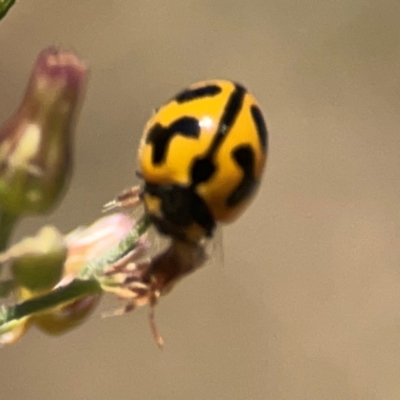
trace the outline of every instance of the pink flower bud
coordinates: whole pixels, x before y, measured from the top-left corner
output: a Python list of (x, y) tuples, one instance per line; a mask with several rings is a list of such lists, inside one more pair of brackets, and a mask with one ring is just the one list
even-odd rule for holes
[(72, 154), (71, 150), (73, 132), (81, 100), (84, 93), (87, 79), (87, 66), (71, 51), (62, 51), (52, 47), (41, 51), (33, 68), (27, 89), (21, 105), (14, 114), (0, 129), (0, 207), (11, 214), (18, 215), (24, 213), (40, 213), (48, 211), (59, 198), (68, 181), (72, 167)]

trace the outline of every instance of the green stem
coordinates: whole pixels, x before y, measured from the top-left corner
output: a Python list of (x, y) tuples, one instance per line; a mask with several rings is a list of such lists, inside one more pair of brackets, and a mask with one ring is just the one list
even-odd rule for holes
[(87, 296), (101, 293), (102, 291), (100, 284), (94, 280), (75, 280), (68, 285), (57, 289), (45, 295), (25, 301), (16, 305), (8, 307), (0, 313), (0, 334), (8, 329), (4, 325), (14, 320), (20, 319), (30, 315), (52, 309), (55, 307), (77, 299), (83, 296)]
[[(18, 218), (18, 217), (5, 211), (1, 209), (0, 210), (0, 252), (3, 252), (7, 247), (13, 228)], [(2, 270), (2, 264), (0, 264), (0, 274)]]
[(7, 13), (14, 4), (15, 2), (15, 0), (0, 0), (0, 19), (2, 19)]
[(0, 252), (5, 250), (8, 244), (9, 239), (14, 226), (18, 218), (18, 217), (5, 211), (0, 209)]

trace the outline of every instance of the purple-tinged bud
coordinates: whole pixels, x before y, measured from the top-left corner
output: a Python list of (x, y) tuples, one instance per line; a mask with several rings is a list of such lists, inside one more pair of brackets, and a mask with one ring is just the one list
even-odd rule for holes
[(48, 211), (59, 198), (68, 181), (72, 167), (72, 146), (73, 132), (82, 97), (85, 91), (88, 71), (86, 65), (73, 53), (52, 47), (42, 51), (36, 60), (23, 101), (15, 113), (0, 129), (0, 208), (15, 216), (24, 213), (42, 213)]

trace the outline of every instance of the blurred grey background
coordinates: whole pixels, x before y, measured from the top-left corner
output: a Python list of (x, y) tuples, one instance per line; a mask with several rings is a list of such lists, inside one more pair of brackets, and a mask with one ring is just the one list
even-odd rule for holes
[(20, 225), (15, 237), (33, 232), (44, 223), (53, 223), (66, 232), (97, 217), (102, 205), (124, 187), (138, 182), (135, 177), (136, 151), (142, 127), (154, 108), (192, 81), (211, 78), (229, 78), (245, 83), (256, 96), (266, 114), (270, 133), (269, 164), (258, 197), (240, 220), (224, 229), (225, 266), (211, 265), (182, 281), (159, 305), (157, 320), (167, 346), (159, 352), (149, 332), (145, 309), (120, 318), (101, 319), (99, 313), (78, 329), (56, 339), (33, 330), (17, 344), (0, 350), (0, 399), (74, 399), (268, 400), (329, 399), (398, 400), (400, 396), (400, 216), (399, 211), (400, 189), (400, 93), (400, 3), (396, 1), (353, 0), (323, 1), (310, 0), (200, 1), (113, 1), (19, 0), (0, 26), (0, 120), (4, 120), (19, 103), (34, 59), (42, 48), (55, 44), (76, 50), (91, 66), (91, 78), (76, 137), (75, 175), (65, 200), (51, 216), (29, 219)]

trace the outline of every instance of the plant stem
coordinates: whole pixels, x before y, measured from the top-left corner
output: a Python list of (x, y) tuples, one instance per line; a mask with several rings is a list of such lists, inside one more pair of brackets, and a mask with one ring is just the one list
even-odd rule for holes
[[(16, 215), (11, 214), (8, 212), (0, 208), (0, 252), (3, 252), (7, 247), (13, 228), (18, 218)], [(0, 264), (0, 275), (2, 271), (2, 264)]]
[(8, 244), (9, 238), (11, 234), (13, 228), (18, 218), (18, 217), (0, 209), (0, 252), (5, 250)]
[(33, 314), (51, 309), (57, 306), (77, 299), (83, 296), (98, 294), (102, 292), (99, 282), (92, 280), (75, 280), (68, 285), (57, 289), (45, 295), (8, 307), (0, 312), (0, 334), (5, 330), (7, 330), (6, 324), (10, 322)]
[(15, 2), (15, 0), (0, 0), (0, 20), (3, 18), (14, 4)]

